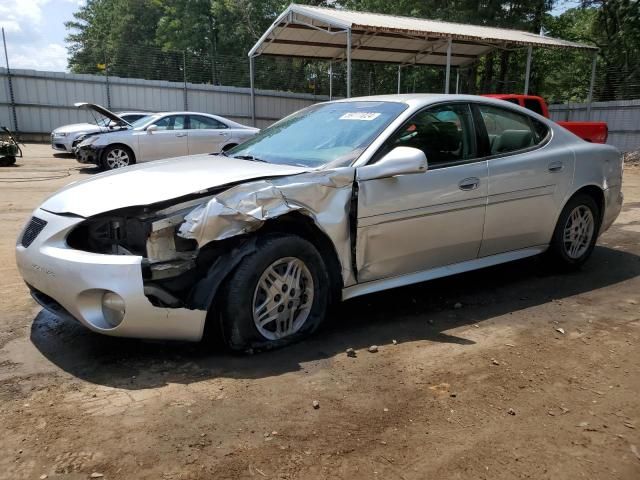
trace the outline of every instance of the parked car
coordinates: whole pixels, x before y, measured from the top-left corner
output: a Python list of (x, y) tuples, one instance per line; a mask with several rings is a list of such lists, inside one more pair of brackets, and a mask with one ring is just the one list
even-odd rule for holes
[[(243, 125), (217, 115), (195, 112), (163, 112), (144, 117), (133, 123), (127, 128), (87, 136), (75, 149), (76, 159), (81, 163), (93, 163), (105, 170), (111, 170), (142, 162), (167, 158), (208, 153), (219, 153), (240, 144), (257, 133), (259, 129)], [(90, 106), (116, 121), (118, 117), (102, 107), (95, 105)]]
[[(557, 124), (565, 128), (584, 140), (593, 143), (606, 143), (608, 138), (608, 125), (604, 122), (570, 121), (558, 121)], [(550, 118), (549, 110), (546, 102), (542, 97), (530, 95), (506, 94), (491, 94), (485, 96), (504, 100), (519, 105), (547, 118)]]
[(114, 336), (199, 340), (205, 331), (217, 332), (230, 348), (238, 350), (273, 348), (298, 340), (318, 328), (332, 302), (545, 253), (556, 265), (576, 269), (590, 257), (598, 236), (610, 227), (622, 208), (622, 155), (612, 146), (585, 143), (553, 122), (523, 108), (502, 101), (475, 96), (414, 94), (368, 97), (317, 104), (293, 114), (222, 155), (202, 155), (137, 165), (72, 184), (50, 197), (34, 211), (16, 245), (17, 266), (36, 300), (56, 313), (73, 318), (92, 330)]
[[(148, 115), (150, 112), (119, 112), (115, 114), (118, 119), (109, 118), (101, 116), (96, 119), (96, 123), (84, 123), (72, 124), (59, 127), (52, 131), (51, 136), (51, 145), (54, 150), (70, 153), (73, 153), (74, 148), (80, 140), (84, 139), (87, 135), (102, 132), (106, 132), (126, 126)], [(74, 106), (81, 107), (87, 105), (86, 103), (79, 103)]]

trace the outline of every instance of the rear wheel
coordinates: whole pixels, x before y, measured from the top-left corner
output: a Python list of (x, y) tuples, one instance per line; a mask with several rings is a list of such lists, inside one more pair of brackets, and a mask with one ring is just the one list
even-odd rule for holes
[(133, 152), (127, 147), (120, 145), (114, 145), (106, 148), (103, 153), (102, 158), (102, 168), (106, 170), (113, 170), (118, 168), (122, 168), (135, 163)]
[(552, 258), (557, 261), (565, 268), (576, 269), (582, 266), (590, 256), (595, 245), (600, 225), (600, 211), (595, 201), (591, 196), (584, 194), (577, 194), (569, 201), (562, 211), (555, 229), (549, 253)]
[(269, 349), (287, 345), (303, 338), (314, 331), (326, 315), (329, 295), (329, 278), (321, 256), (312, 244), (297, 236), (286, 234), (268, 234), (259, 240), (259, 247), (256, 252), (244, 258), (228, 280), (222, 300), (224, 304), (221, 310), (222, 332), (226, 345), (233, 350), (244, 351), (251, 349)]

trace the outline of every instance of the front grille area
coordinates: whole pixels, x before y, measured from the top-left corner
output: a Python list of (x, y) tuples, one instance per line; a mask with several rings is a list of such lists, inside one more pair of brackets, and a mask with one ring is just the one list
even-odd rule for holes
[(26, 248), (30, 246), (36, 238), (41, 232), (47, 224), (46, 221), (34, 216), (31, 219), (27, 225), (23, 233), (21, 240), (21, 245)]

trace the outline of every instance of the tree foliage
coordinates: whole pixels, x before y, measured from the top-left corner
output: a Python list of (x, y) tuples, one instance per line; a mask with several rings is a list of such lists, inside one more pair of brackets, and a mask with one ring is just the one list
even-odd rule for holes
[[(285, 0), (87, 0), (74, 15), (74, 21), (68, 22), (69, 66), (74, 73), (107, 73), (112, 75), (234, 85), (247, 85), (247, 52), (289, 2)], [(599, 95), (625, 96), (629, 84), (640, 83), (640, 13), (638, 0), (583, 0), (582, 5), (557, 16), (550, 15), (556, 0), (323, 0), (311, 0), (304, 3), (473, 24), (519, 29), (593, 44), (600, 47)], [(586, 53), (535, 49), (530, 91), (558, 100), (580, 100), (585, 98), (591, 73), (591, 60)], [(495, 50), (461, 73), (461, 90), (472, 93), (522, 91), (526, 54), (524, 49)], [(259, 87), (326, 93), (328, 64), (309, 60), (277, 59), (259, 59), (257, 83)], [(354, 67), (354, 94), (385, 93), (395, 90), (397, 67), (377, 64), (363, 64), (355, 62)], [(402, 91), (441, 91), (444, 78), (442, 68), (411, 67), (403, 70)], [(336, 94), (343, 94), (344, 68), (335, 66)], [(626, 81), (617, 80), (621, 74)]]

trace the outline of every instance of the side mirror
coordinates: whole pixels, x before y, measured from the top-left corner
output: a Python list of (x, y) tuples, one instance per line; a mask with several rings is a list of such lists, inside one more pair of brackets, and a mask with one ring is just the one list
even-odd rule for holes
[(158, 129), (157, 125), (153, 124), (146, 128), (147, 133), (149, 134), (153, 133), (153, 132), (158, 130)]
[(422, 173), (426, 172), (428, 168), (428, 164), (426, 156), (422, 150), (411, 147), (404, 147), (400, 146), (393, 149), (374, 164), (364, 166), (358, 169), (357, 176), (357, 180), (367, 180), (387, 178), (399, 175)]

